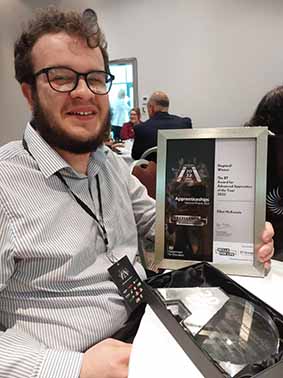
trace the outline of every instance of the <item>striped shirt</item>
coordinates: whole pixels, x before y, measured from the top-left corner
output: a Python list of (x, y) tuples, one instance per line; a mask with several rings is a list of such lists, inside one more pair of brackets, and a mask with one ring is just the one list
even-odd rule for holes
[(104, 223), (107, 233), (110, 251), (117, 260), (126, 254), (133, 263), (140, 276), (145, 278), (144, 269), (135, 261), (138, 237), (152, 237), (155, 217), (155, 202), (147, 196), (145, 189), (130, 172), (126, 163), (105, 146), (100, 147), (90, 157), (87, 176), (76, 172), (48, 145), (28, 123), (24, 136), (31, 155), (24, 149), (21, 141), (12, 142), (0, 148), (0, 322), (0, 377), (34, 378), (79, 377), (83, 351), (119, 330), (129, 315), (115, 285), (110, 279), (107, 269), (111, 266), (103, 238), (95, 221), (81, 207), (70, 192), (55, 174), (59, 171), (73, 192), (99, 217), (98, 190), (95, 175), (99, 176)]

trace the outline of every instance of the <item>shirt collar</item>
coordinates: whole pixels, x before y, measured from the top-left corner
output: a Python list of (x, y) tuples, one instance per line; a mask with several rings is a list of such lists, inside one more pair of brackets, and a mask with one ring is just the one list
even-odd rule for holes
[[(75, 175), (82, 176), (78, 172), (74, 171), (72, 167), (51, 147), (31, 125), (29, 122), (24, 133), (24, 138), (27, 144), (29, 150), (31, 154), (38, 164), (40, 170), (46, 178), (48, 178), (57, 172), (63, 170), (72, 171)], [(109, 149), (108, 151), (107, 147), (103, 144), (97, 148), (97, 150), (91, 153), (90, 162), (91, 165), (96, 165), (97, 162), (98, 167), (105, 163)]]

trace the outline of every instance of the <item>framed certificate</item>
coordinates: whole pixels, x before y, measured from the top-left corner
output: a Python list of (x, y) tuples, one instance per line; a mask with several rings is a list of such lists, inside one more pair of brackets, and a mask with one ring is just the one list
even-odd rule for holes
[(264, 266), (255, 258), (255, 245), (259, 243), (265, 220), (267, 145), (267, 127), (232, 128), (219, 128), (180, 130), (159, 130), (158, 138), (157, 185), (157, 207), (155, 261), (161, 268), (177, 269), (197, 261), (211, 262), (226, 273), (254, 276), (264, 276)]

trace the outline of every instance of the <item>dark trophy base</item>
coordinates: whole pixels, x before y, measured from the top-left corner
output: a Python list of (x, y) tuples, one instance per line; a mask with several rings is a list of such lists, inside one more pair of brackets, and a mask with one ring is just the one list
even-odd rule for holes
[(268, 378), (282, 377), (283, 357), (283, 316), (235, 282), (226, 275), (208, 263), (200, 263), (186, 268), (153, 277), (147, 280), (146, 294), (146, 300), (186, 353), (205, 377), (214, 378), (228, 377), (239, 378), (255, 377)]

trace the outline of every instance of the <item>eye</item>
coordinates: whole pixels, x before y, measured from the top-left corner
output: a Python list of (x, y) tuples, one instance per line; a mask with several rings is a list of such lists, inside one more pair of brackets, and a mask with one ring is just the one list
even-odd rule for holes
[(97, 85), (104, 86), (106, 82), (106, 75), (103, 73), (99, 73), (95, 72), (97, 73), (90, 73), (88, 76), (88, 81), (89, 85), (93, 86)]
[(64, 84), (73, 82), (75, 79), (75, 74), (71, 71), (64, 69), (66, 70), (62, 70), (54, 69), (55, 70), (50, 70), (48, 74), (49, 74), (49, 80), (53, 83), (57, 84), (58, 85), (62, 85)]

